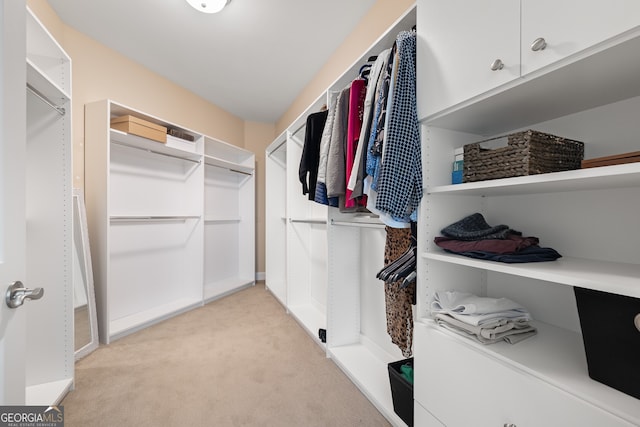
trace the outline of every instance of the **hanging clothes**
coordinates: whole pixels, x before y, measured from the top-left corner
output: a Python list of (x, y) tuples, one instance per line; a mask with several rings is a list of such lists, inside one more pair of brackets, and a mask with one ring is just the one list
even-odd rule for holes
[(415, 64), (416, 50), (416, 34), (412, 31), (404, 31), (399, 34), (396, 41), (398, 66), (395, 75), (390, 104), (388, 125), (385, 130), (385, 138), (379, 177), (377, 184), (378, 195), (376, 204), (376, 208), (389, 214), (396, 219), (415, 217), (417, 209), (423, 194), (421, 156), (421, 145), (416, 104), (416, 68)]
[(365, 97), (361, 130), (359, 141), (355, 155), (353, 168), (347, 184), (347, 188), (352, 191), (352, 197), (361, 197), (364, 193), (364, 178), (367, 158), (366, 151), (372, 127), (376, 97), (380, 75), (387, 60), (391, 49), (386, 49), (378, 55), (369, 72), (369, 81), (366, 92)]
[[(415, 282), (403, 287), (403, 278), (398, 281), (384, 284), (387, 325), (387, 332), (390, 336), (393, 343), (398, 346), (406, 358), (410, 357), (412, 353), (413, 321), (412, 304), (415, 299)], [(386, 226), (386, 239), (384, 257), (384, 265), (386, 266), (392, 263), (408, 251), (412, 246), (412, 232), (410, 228), (399, 229)]]
[(352, 198), (352, 191), (347, 186), (354, 164), (356, 152), (359, 142), (363, 118), (364, 100), (367, 91), (365, 80), (361, 79), (357, 79), (352, 82), (350, 91), (349, 108), (347, 128), (346, 155), (346, 166), (345, 193), (345, 208), (354, 208), (357, 206), (366, 206), (366, 197)]
[(321, 138), (318, 171), (314, 201), (320, 204), (336, 207), (338, 206), (338, 198), (327, 198), (326, 181), (326, 175), (328, 155), (329, 151), (333, 125), (335, 118), (336, 107), (339, 93), (333, 92), (329, 92), (329, 103), (327, 117)]
[(383, 138), (384, 129), (386, 118), (387, 101), (396, 48), (395, 42), (394, 46), (389, 50), (389, 54), (385, 59), (380, 77), (378, 83), (378, 88), (376, 94), (376, 102), (372, 124), (367, 146), (366, 170), (366, 174), (371, 177), (371, 188), (377, 191), (377, 186), (379, 167), (381, 157), (381, 153), (373, 148), (377, 141), (381, 141)]
[(335, 197), (344, 196), (346, 187), (346, 163), (345, 158), (347, 124), (348, 120), (350, 88), (346, 88), (341, 91), (338, 99), (336, 107), (334, 120), (332, 126), (332, 131), (327, 161), (326, 178), (326, 188), (328, 197)]
[[(394, 48), (390, 49), (390, 55), (387, 61), (387, 67), (381, 74), (380, 83), (381, 87), (379, 93), (377, 119), (372, 125), (373, 127), (369, 143), (367, 155), (367, 166), (366, 164), (367, 175), (364, 180), (364, 193), (368, 195), (367, 204), (367, 210), (378, 215), (381, 222), (388, 226), (396, 228), (410, 228), (411, 218), (407, 216), (395, 217), (388, 213), (377, 208), (377, 203), (378, 193), (376, 184), (379, 178), (379, 173), (383, 157), (379, 155), (378, 150), (383, 150), (386, 143), (385, 136), (385, 130), (388, 126), (390, 115), (385, 112), (390, 108), (394, 90), (394, 86), (388, 83), (395, 81), (395, 76), (398, 70), (398, 65), (397, 53), (394, 43)], [(380, 144), (379, 149), (374, 148)]]
[(320, 147), (322, 135), (327, 118), (328, 112), (327, 110), (311, 114), (307, 117), (306, 124), (304, 144), (299, 167), (299, 179), (302, 185), (302, 191), (303, 195), (308, 195), (308, 200), (314, 200), (315, 195), (320, 156)]

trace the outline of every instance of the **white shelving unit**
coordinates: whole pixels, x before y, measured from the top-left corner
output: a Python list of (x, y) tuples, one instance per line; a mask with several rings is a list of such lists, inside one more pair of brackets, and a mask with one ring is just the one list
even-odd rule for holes
[[(253, 283), (255, 279), (254, 220), (254, 156), (250, 152), (109, 100), (86, 104), (86, 171), (87, 215), (91, 239), (101, 343), (105, 343)], [(110, 128), (110, 119), (124, 115), (131, 115), (181, 132), (192, 137), (193, 141), (168, 136), (166, 144)]]
[(255, 177), (254, 173), (255, 157), (253, 153), (212, 138), (205, 137), (204, 144), (205, 154), (204, 159), (205, 163), (204, 250), (204, 301), (206, 302), (255, 283)]
[[(473, 96), (433, 112), (422, 116), (423, 160), (426, 196), (421, 207), (418, 276), (418, 323), (415, 335), (415, 405), (432, 420), (446, 426), (537, 425), (626, 426), (640, 425), (640, 406), (637, 399), (589, 378), (573, 286), (640, 298), (640, 260), (632, 246), (640, 236), (634, 213), (640, 208), (639, 165), (630, 164), (453, 185), (449, 185), (453, 150), (467, 143), (529, 128), (585, 142), (585, 159), (638, 150), (640, 91), (637, 76), (640, 69), (637, 52), (640, 41), (639, 20), (632, 25), (624, 18), (621, 33), (588, 43), (584, 48), (527, 73), (523, 64), (523, 75), (508, 84), (496, 84)], [(484, 296), (509, 298), (527, 307), (535, 320), (537, 335), (513, 346), (506, 343), (481, 345), (441, 329), (431, 319), (429, 304), (435, 290), (456, 290)], [(490, 224), (507, 224), (527, 235), (539, 237), (541, 246), (552, 247), (563, 255), (558, 261), (507, 265), (445, 253), (433, 243), (442, 228), (474, 212), (481, 212)], [(426, 0), (418, 4), (419, 64), (432, 59), (430, 43), (447, 34), (431, 37), (429, 23), (451, 17), (438, 15), (438, 7)], [(437, 83), (438, 76), (425, 72), (418, 75), (418, 87), (427, 88)], [(459, 10), (455, 16), (461, 19), (483, 20)], [(454, 395), (465, 411), (446, 399)], [(465, 49), (450, 51), (450, 55), (465, 56)], [(517, 399), (504, 391), (518, 389)], [(522, 402), (541, 402), (533, 407)], [(526, 6), (522, 1), (524, 26)], [(560, 9), (571, 2), (560, 2)]]
[(31, 11), (27, 9), (26, 18), (27, 112), (27, 168), (26, 172), (27, 268), (26, 284), (30, 287), (43, 287), (45, 292), (43, 298), (21, 308), (27, 312), (26, 351), (26, 405), (50, 405), (59, 403), (72, 386), (74, 375), (72, 242), (71, 114), (71, 59)]
[[(101, 343), (106, 343), (154, 323), (254, 283), (255, 277), (255, 207), (254, 155), (245, 150), (109, 100), (104, 100), (85, 105), (87, 217), (90, 230)], [(110, 128), (110, 119), (124, 115), (132, 115), (191, 136), (193, 140), (168, 136), (166, 144)]]
[[(403, 30), (410, 30), (416, 23), (416, 10), (413, 6), (396, 22), (284, 132), (266, 150), (267, 202), (266, 217), (267, 235), (266, 286), (337, 364), (393, 425), (405, 425), (393, 410), (387, 363), (403, 359), (400, 350), (392, 344), (386, 332), (386, 317), (383, 282), (374, 277), (383, 266), (385, 238), (384, 226), (376, 217), (359, 214), (346, 214), (311, 201), (303, 194), (298, 172), (308, 115), (320, 111), (321, 106), (329, 104), (329, 97), (348, 85), (358, 74), (360, 67), (370, 57), (393, 45), (398, 33)], [(327, 330), (327, 343), (322, 343), (318, 337), (319, 328)]]
[[(204, 136), (109, 100), (103, 100), (85, 105), (85, 128), (87, 172), (85, 180), (87, 214), (94, 270), (100, 341), (106, 343), (171, 316), (202, 304), (203, 287), (203, 202), (204, 184), (203, 154)], [(171, 139), (165, 144), (109, 128), (111, 119), (125, 115), (132, 115), (159, 125), (176, 128), (193, 136), (194, 141), (177, 143)]]

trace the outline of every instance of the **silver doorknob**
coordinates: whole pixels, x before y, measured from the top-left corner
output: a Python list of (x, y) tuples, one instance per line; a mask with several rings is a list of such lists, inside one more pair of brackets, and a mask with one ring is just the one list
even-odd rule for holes
[(7, 306), (10, 308), (16, 308), (24, 304), (25, 299), (32, 299), (36, 300), (42, 298), (44, 292), (44, 288), (39, 288), (29, 289), (24, 287), (21, 281), (17, 281), (8, 287), (5, 298)]
[(492, 71), (496, 71), (500, 70), (504, 68), (504, 63), (500, 60), (502, 59), (496, 59), (491, 65), (491, 67), (490, 67)]
[(531, 50), (534, 51), (540, 51), (545, 49), (547, 45), (545, 39), (543, 38), (536, 38), (531, 45)]

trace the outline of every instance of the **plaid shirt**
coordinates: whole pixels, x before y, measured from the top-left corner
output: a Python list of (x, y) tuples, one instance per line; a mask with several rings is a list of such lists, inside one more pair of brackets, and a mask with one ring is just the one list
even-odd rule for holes
[(408, 218), (416, 211), (423, 194), (421, 158), (421, 145), (416, 105), (416, 33), (405, 31), (398, 34), (396, 41), (399, 62), (390, 104), (388, 123), (385, 133), (385, 138), (378, 182), (378, 194), (376, 208), (396, 218)]

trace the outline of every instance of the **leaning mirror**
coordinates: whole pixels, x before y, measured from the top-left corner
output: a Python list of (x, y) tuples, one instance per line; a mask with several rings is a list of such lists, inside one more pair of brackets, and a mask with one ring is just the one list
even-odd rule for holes
[(93, 277), (91, 262), (86, 215), (83, 195), (80, 190), (74, 188), (73, 197), (73, 281), (75, 356), (76, 361), (90, 353), (98, 347), (98, 332)]

